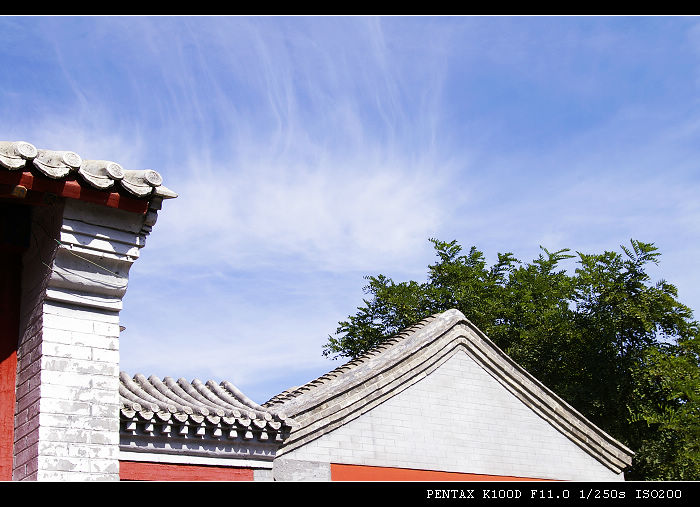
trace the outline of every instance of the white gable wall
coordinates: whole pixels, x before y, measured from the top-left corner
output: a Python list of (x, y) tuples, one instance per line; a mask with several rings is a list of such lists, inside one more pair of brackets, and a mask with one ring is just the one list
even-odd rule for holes
[(623, 480), (622, 474), (615, 474), (558, 431), (503, 387), (460, 348), (456, 353), (424, 379), (357, 418), (282, 457), (288, 463), (298, 463), (296, 476), (305, 478), (303, 463), (336, 463), (548, 479), (601, 481)]

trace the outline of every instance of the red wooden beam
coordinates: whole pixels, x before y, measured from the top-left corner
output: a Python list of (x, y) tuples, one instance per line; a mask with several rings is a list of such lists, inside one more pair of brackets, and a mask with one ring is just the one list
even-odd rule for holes
[(17, 348), (19, 331), (20, 291), (21, 258), (17, 253), (4, 251), (0, 245), (0, 480), (7, 481), (12, 479), (14, 447), (14, 421), (16, 397)]
[(38, 177), (29, 172), (0, 170), (0, 192), (3, 198), (5, 193), (11, 192), (13, 187), (18, 186), (37, 192), (54, 194), (58, 196), (76, 199), (143, 214), (148, 211), (148, 199), (137, 199), (107, 190), (99, 190), (82, 185), (78, 180), (52, 180), (48, 178)]

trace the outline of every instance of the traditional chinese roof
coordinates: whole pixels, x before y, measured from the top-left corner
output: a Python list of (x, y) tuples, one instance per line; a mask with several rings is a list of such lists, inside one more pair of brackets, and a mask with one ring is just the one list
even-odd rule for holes
[(390, 347), (402, 341), (412, 333), (426, 326), (438, 316), (434, 315), (428, 317), (392, 336), (384, 340), (377, 346), (373, 348), (364, 354), (303, 385), (291, 388), (275, 396), (262, 405), (270, 408), (284, 406), (289, 401), (289, 406), (296, 405), (290, 401), (312, 391), (317, 388), (330, 383), (344, 383), (347, 379), (343, 375), (366, 363), (371, 359), (379, 355)]
[(589, 421), (581, 414), (528, 373), (503, 352), (459, 311), (450, 310), (429, 317), (393, 336), (363, 355), (302, 386), (290, 389), (270, 399), (263, 406), (272, 411), (280, 410), (294, 419), (296, 426), (278, 453), (283, 454), (301, 446), (345, 424), (426, 377), (457, 351), (464, 351), (512, 394), (564, 435), (608, 468), (618, 473), (631, 464), (633, 452)]
[(190, 382), (182, 378), (178, 380), (168, 377), (163, 379), (153, 376), (147, 377), (137, 373), (133, 378), (121, 371), (119, 389), (121, 404), (122, 431), (134, 431), (141, 425), (141, 432), (168, 436), (205, 435), (211, 438), (229, 439), (234, 438), (281, 441), (290, 428), (291, 422), (283, 413), (274, 413), (252, 401), (226, 380), (218, 384), (212, 381), (203, 382), (197, 379)]
[[(162, 185), (163, 179), (159, 173), (151, 169), (139, 170), (124, 169), (119, 163), (106, 160), (84, 160), (75, 152), (62, 150), (38, 149), (30, 143), (22, 141), (0, 141), (0, 170), (0, 184), (14, 184), (12, 193), (17, 197), (23, 197), (13, 189), (20, 188), (24, 193), (28, 189), (56, 193), (64, 196), (99, 202), (116, 207), (125, 207), (118, 205), (119, 195), (127, 199), (145, 200), (159, 200), (177, 197), (176, 193)], [(49, 180), (54, 183), (48, 185), (42, 180)], [(43, 181), (37, 184), (35, 177)]]

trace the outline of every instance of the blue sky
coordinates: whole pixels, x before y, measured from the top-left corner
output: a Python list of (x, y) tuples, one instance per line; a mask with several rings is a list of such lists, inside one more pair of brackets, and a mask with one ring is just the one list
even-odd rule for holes
[(537, 256), (540, 244), (551, 250), (569, 248), (590, 253), (616, 249), (631, 238), (655, 243), (664, 255), (652, 275), (678, 285), (680, 299), (696, 311), (700, 308), (700, 19), (691, 17), (377, 17), (6, 17), (0, 18), (0, 103), (3, 113), (0, 140), (25, 140), (40, 148), (73, 150), (86, 159), (112, 159), (128, 169), (156, 169), (179, 197), (166, 203), (139, 261), (133, 266), (121, 321), (127, 328), (121, 337), (121, 368), (129, 373), (232, 381), (257, 402), (321, 375), (339, 364), (321, 356), (328, 334), (362, 302), (363, 275), (383, 273), (397, 280), (423, 280), (434, 255), (427, 238), (456, 239), (466, 248), (474, 244), (491, 260), (506, 250), (527, 261)]

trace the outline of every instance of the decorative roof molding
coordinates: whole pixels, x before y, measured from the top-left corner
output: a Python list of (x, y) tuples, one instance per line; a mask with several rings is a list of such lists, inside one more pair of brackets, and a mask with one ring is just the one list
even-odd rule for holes
[(129, 192), (135, 196), (142, 197), (150, 195), (155, 187), (161, 186), (162, 178), (160, 174), (152, 170), (146, 170), (144, 171), (132, 171), (125, 173), (123, 177), (120, 181), (123, 187)]
[(451, 310), (429, 317), (399, 333), (365, 354), (302, 386), (285, 391), (262, 405), (271, 411), (282, 410), (298, 423), (278, 453), (278, 457), (333, 430), (354, 419), (424, 378), (456, 353), (464, 351), (505, 388), (546, 421), (585, 451), (614, 472), (619, 473), (631, 464), (633, 452), (596, 426), (517, 364), (502, 351), (458, 310)]
[(76, 176), (89, 187), (99, 190), (113, 189), (113, 191), (123, 190), (127, 195), (140, 199), (154, 197), (164, 199), (177, 197), (176, 193), (162, 185), (163, 179), (158, 172), (151, 170), (125, 170), (118, 163), (102, 160), (83, 160), (78, 154), (71, 151), (62, 151), (38, 149), (31, 144), (23, 141), (0, 141), (0, 166), (11, 171), (32, 171), (54, 180), (65, 180), (76, 179)]
[(124, 169), (118, 164), (113, 162), (100, 160), (90, 160), (83, 163), (78, 172), (84, 179), (94, 187), (100, 189), (107, 189), (113, 187), (116, 181), (122, 180), (125, 175)]
[(130, 433), (162, 438), (199, 437), (222, 440), (239, 439), (280, 444), (292, 428), (293, 422), (281, 412), (274, 413), (250, 400), (234, 386), (227, 381), (217, 384), (210, 380), (205, 383), (195, 378), (191, 383), (182, 378), (176, 381), (169, 376), (162, 379), (155, 376), (146, 377), (137, 373), (133, 378), (121, 371), (119, 389), (121, 404), (122, 433)]
[(82, 164), (82, 160), (80, 156), (73, 152), (69, 151), (56, 151), (39, 149), (37, 155), (33, 160), (33, 165), (44, 175), (52, 179), (63, 179), (73, 172), (76, 172)]
[(28, 143), (20, 141), (16, 142), (10, 142), (0, 141), (0, 165), (8, 169), (13, 170), (24, 168), (27, 162), (33, 160), (38, 154), (37, 149), (32, 145)]

